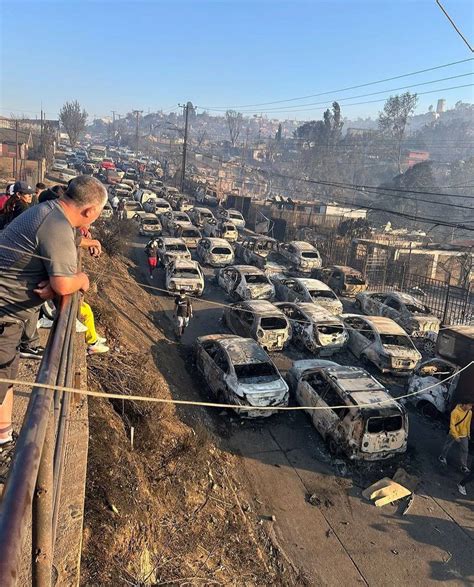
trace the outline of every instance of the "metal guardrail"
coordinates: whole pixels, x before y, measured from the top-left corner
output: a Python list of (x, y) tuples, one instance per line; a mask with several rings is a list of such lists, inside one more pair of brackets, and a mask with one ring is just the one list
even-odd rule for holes
[[(0, 586), (5, 587), (17, 586), (24, 543), (30, 523), (32, 531), (31, 558), (32, 584), (37, 587), (50, 587), (52, 583), (52, 571), (54, 547), (59, 508), (66, 432), (70, 395), (45, 388), (33, 387), (21, 430), (19, 434), (12, 462), (0, 505)], [(45, 352), (38, 371), (36, 383), (69, 386), (72, 382), (75, 322), (77, 314), (77, 294), (61, 298), (58, 315), (51, 330)]]

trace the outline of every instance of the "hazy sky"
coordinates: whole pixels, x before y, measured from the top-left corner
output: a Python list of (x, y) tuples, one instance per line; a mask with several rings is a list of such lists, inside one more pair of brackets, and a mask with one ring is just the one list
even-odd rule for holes
[[(78, 99), (91, 116), (109, 116), (112, 109), (124, 114), (134, 108), (149, 110), (174, 108), (177, 103), (190, 100), (199, 107), (243, 106), (326, 92), (330, 94), (306, 100), (247, 108), (279, 118), (320, 118), (325, 105), (301, 107), (297, 104), (328, 101), (385, 90), (384, 94), (350, 100), (354, 102), (382, 99), (393, 89), (410, 85), (411, 91), (435, 93), (420, 96), (419, 111), (424, 111), (440, 97), (446, 98), (449, 106), (459, 100), (474, 101), (473, 87), (450, 90), (440, 89), (474, 83), (471, 75), (419, 87), (414, 84), (473, 72), (474, 61), (407, 78), (345, 92), (331, 91), (473, 57), (433, 0), (356, 0), (304, 1), (260, 0), (126, 1), (67, 0), (49, 1), (0, 0), (2, 93), (0, 114), (23, 113), (32, 117), (38, 114), (42, 103), (49, 117), (55, 117), (65, 99)], [(474, 2), (470, 0), (441, 0), (467, 38), (474, 44)], [(384, 102), (350, 106), (341, 100), (343, 115), (350, 117), (376, 115)], [(269, 112), (274, 108), (292, 108), (290, 112)]]

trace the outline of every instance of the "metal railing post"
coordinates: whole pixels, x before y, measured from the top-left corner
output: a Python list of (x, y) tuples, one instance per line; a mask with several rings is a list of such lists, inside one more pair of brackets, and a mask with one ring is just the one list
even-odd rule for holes
[(33, 501), (32, 520), (32, 586), (37, 587), (51, 587), (52, 562), (53, 556), (52, 522), (53, 516), (53, 465), (55, 434), (54, 417), (54, 411), (51, 407), (46, 431)]

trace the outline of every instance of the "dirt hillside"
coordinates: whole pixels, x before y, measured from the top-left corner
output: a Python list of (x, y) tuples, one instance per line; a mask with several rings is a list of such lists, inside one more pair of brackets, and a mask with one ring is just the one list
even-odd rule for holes
[[(220, 450), (207, 414), (201, 409), (183, 412), (172, 406), (93, 398), (90, 402), (90, 444), (82, 568), (82, 585), (249, 585), (289, 585), (301, 583), (272, 543), (270, 522), (260, 520), (248, 510), (247, 497), (238, 477), (238, 458)], [(186, 397), (186, 390), (195, 385), (196, 374), (184, 369), (179, 346), (167, 338), (153, 322), (157, 299), (135, 284), (133, 264), (124, 258), (103, 256), (99, 261), (87, 260), (87, 266), (95, 272), (96, 292), (88, 292), (86, 299), (93, 307), (101, 334), (106, 336), (112, 352), (89, 358), (89, 387), (106, 391), (160, 397)]]

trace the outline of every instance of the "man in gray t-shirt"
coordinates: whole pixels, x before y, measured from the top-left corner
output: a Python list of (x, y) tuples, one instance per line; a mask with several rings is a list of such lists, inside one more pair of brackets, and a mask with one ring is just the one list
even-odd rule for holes
[[(80, 176), (71, 182), (65, 195), (59, 199), (34, 206), (19, 216), (4, 230), (0, 232), (0, 378), (16, 379), (18, 367), (18, 348), (25, 323), (44, 300), (89, 289), (88, 275), (77, 270), (76, 228), (89, 225), (97, 219), (107, 199), (107, 192), (99, 181), (89, 176)], [(12, 438), (11, 418), (13, 399), (13, 387), (0, 381), (0, 446), (10, 442)]]

